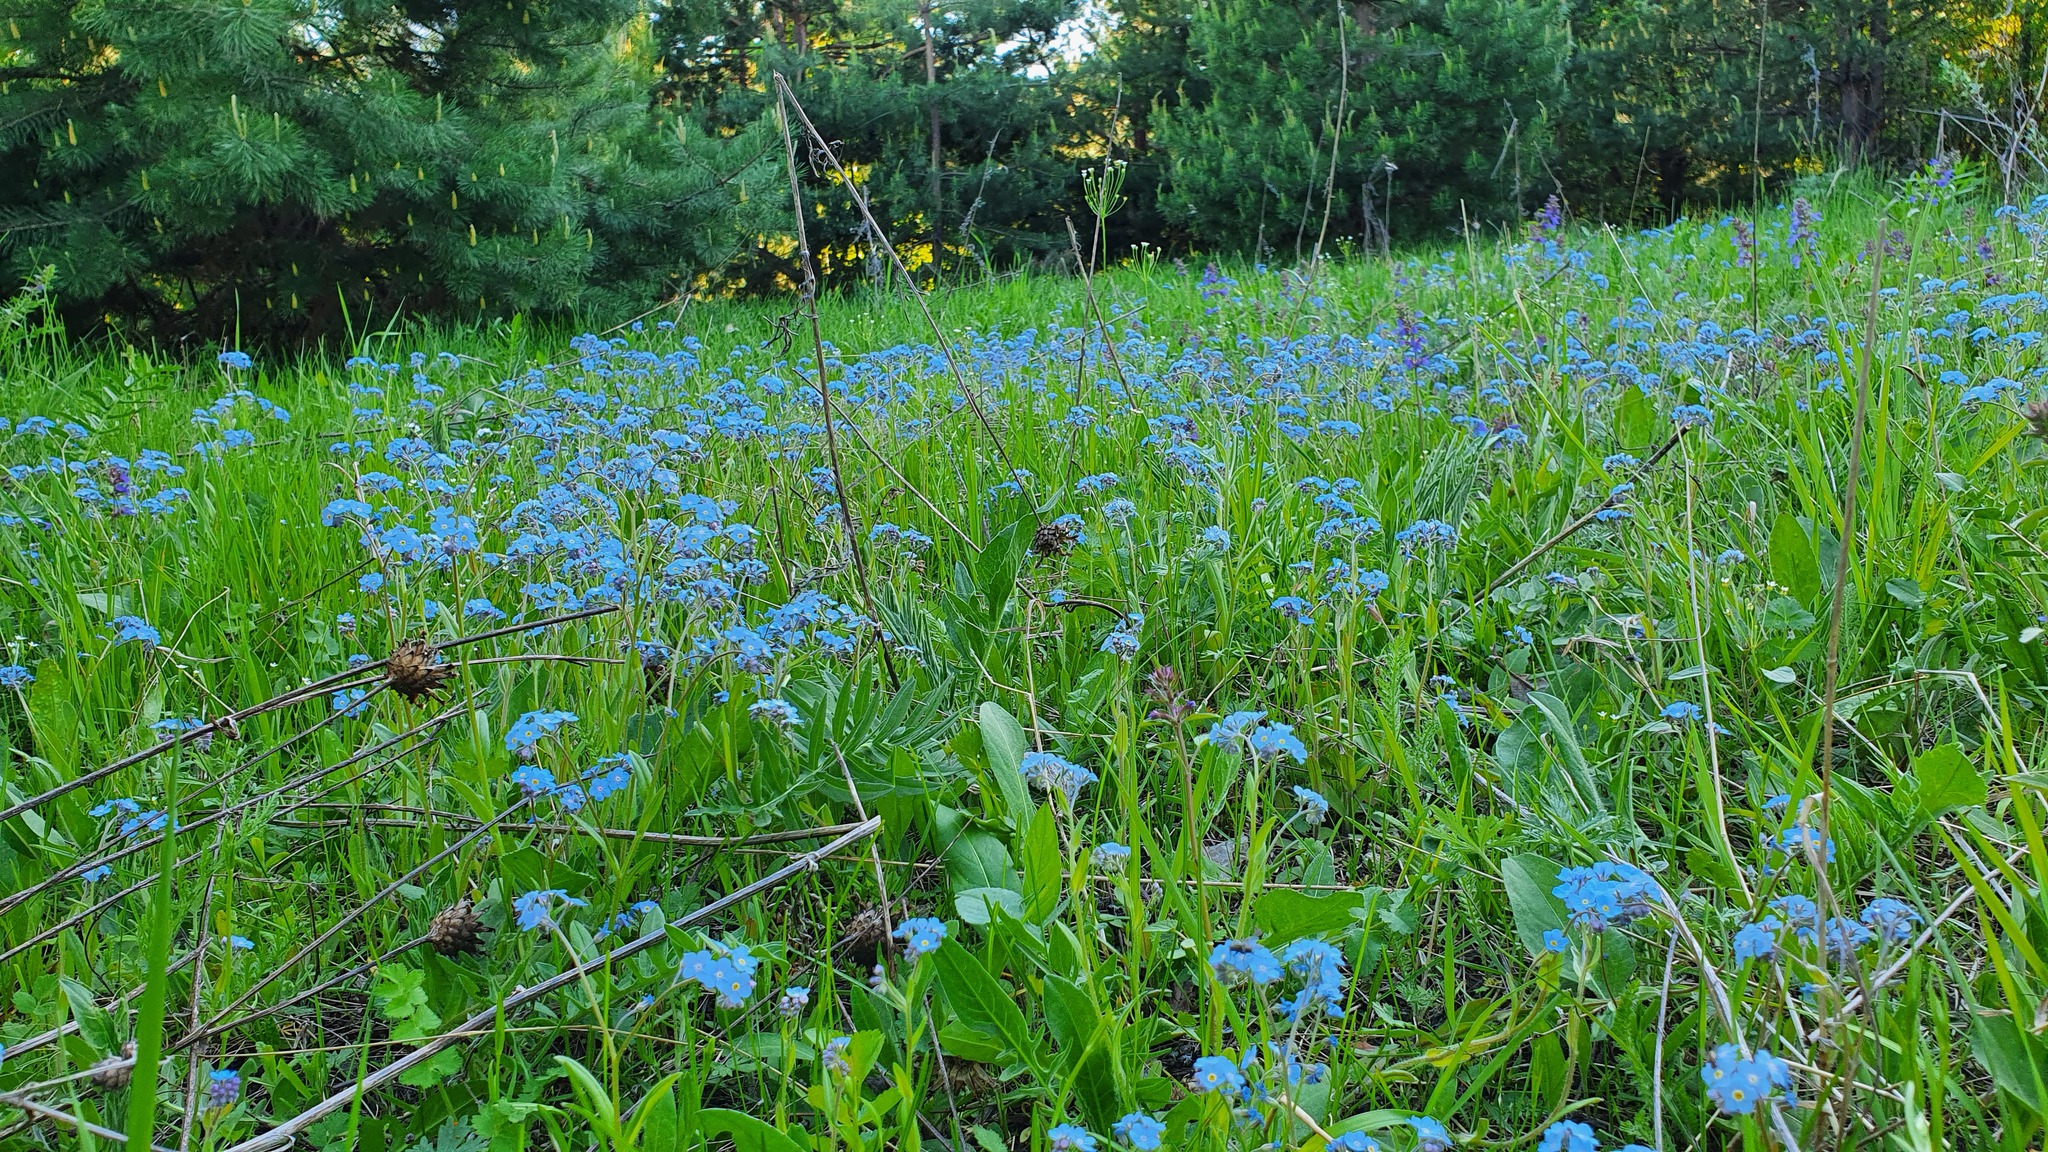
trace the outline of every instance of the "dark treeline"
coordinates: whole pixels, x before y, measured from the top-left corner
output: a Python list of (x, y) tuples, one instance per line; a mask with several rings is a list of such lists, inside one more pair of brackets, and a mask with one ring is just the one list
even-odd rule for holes
[[(2008, 186), (2040, 175), (2037, 109), (2047, 80), (2042, 4), (1964, 0), (1937, 8), (1880, 0), (1345, 0), (1301, 4), (1241, 0), (508, 0), (0, 0), (0, 288), (14, 289), (48, 266), (73, 327), (113, 324), (134, 335), (302, 339), (395, 312), (627, 315), (686, 293), (784, 289), (797, 271), (773, 76), (785, 76), (919, 276), (959, 281), (1023, 266), (1072, 266), (1071, 221), (1097, 260), (1152, 249), (1277, 259), (1432, 239), (1526, 217), (1555, 195), (1577, 216), (1638, 224), (1770, 196), (1799, 176), (1845, 166), (1901, 167), (1941, 154), (1975, 160)], [(801, 150), (819, 270), (830, 286), (886, 279), (887, 267), (851, 201), (807, 146)]]

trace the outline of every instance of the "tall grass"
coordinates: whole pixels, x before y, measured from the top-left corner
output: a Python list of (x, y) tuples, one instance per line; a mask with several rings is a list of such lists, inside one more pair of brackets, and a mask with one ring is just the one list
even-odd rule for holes
[[(1591, 227), (1448, 240), (1443, 251), (1285, 271), (1127, 264), (1096, 278), (1106, 332), (1072, 281), (1011, 278), (933, 300), (988, 421), (977, 420), (909, 301), (865, 296), (821, 302), (842, 467), (829, 469), (808, 337), (771, 303), (697, 301), (591, 338), (524, 325), (367, 331), (347, 355), (239, 365), (61, 342), (33, 294), (9, 307), (0, 345), (12, 411), (0, 497), (0, 680), (1, 896), (0, 1141), (24, 1148), (142, 1137), (173, 1147), (239, 1147), (281, 1124), (311, 1147), (876, 1149), (1149, 1146), (1152, 1117), (1168, 1147), (1434, 1148), (1430, 1117), (1461, 1147), (1529, 1147), (1583, 1122), (1610, 1148), (2037, 1148), (2048, 1091), (2042, 776), (2044, 447), (2021, 409), (2040, 396), (2043, 210), (1991, 211), (1964, 174), (1813, 188), (1800, 207), (1627, 235)], [(407, 665), (406, 638), (427, 638), (451, 674)], [(772, 875), (772, 884), (687, 927), (692, 911)], [(170, 747), (77, 788), (67, 782), (166, 740)]]

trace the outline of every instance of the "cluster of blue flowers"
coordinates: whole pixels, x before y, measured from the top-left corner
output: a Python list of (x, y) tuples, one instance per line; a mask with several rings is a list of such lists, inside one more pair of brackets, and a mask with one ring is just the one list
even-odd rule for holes
[(530, 759), (536, 755), (540, 742), (578, 719), (575, 713), (559, 710), (535, 710), (522, 714), (506, 731), (504, 743), (507, 750), (524, 759)]
[(1573, 924), (1598, 932), (1623, 925), (1657, 910), (1662, 893), (1655, 880), (1636, 866), (1602, 860), (1589, 867), (1574, 867), (1561, 870), (1552, 894), (1563, 901)]
[(1056, 793), (1064, 797), (1070, 805), (1076, 800), (1084, 787), (1099, 780), (1095, 773), (1057, 754), (1044, 752), (1026, 753), (1020, 763), (1020, 770), (1027, 780), (1035, 784), (1048, 794)]
[(729, 944), (713, 940), (703, 949), (685, 952), (678, 969), (678, 982), (695, 982), (708, 992), (715, 994), (720, 1008), (733, 1009), (744, 1007), (756, 990), (756, 976), (760, 961), (745, 944)]
[(160, 632), (141, 618), (133, 615), (123, 615), (112, 618), (106, 627), (114, 633), (112, 642), (116, 645), (135, 643), (152, 650), (161, 644), (162, 637)]
[(748, 714), (756, 721), (777, 729), (789, 729), (802, 723), (799, 711), (787, 701), (779, 698), (767, 698), (751, 703), (748, 708)]
[(515, 897), (513, 904), (516, 922), (520, 929), (529, 931), (556, 927), (554, 908), (587, 907), (588, 901), (570, 896), (563, 889), (532, 890)]
[(1923, 918), (1920, 913), (1895, 898), (1881, 897), (1871, 901), (1855, 921), (1840, 917), (1825, 917), (1814, 900), (1797, 892), (1778, 896), (1770, 902), (1771, 913), (1738, 928), (1732, 939), (1732, 951), (1739, 965), (1754, 961), (1774, 961), (1781, 957), (1787, 931), (1794, 940), (1812, 946), (1822, 946), (1839, 961), (1845, 961), (1859, 949), (1874, 943), (1896, 945), (1910, 942)]
[[(1597, 1135), (1592, 1127), (1582, 1122), (1569, 1120), (1562, 1120), (1554, 1123), (1545, 1130), (1537, 1146), (1537, 1152), (1599, 1152), (1600, 1147)], [(1631, 1143), (1618, 1148), (1614, 1152), (1652, 1152), (1640, 1144)]]
[(1746, 1057), (1736, 1044), (1725, 1043), (1717, 1046), (1712, 1058), (1701, 1070), (1708, 1098), (1723, 1112), (1739, 1115), (1753, 1114), (1764, 1102), (1776, 1099), (1788, 1104), (1795, 1103), (1790, 1068), (1784, 1061), (1761, 1049)]
[(1266, 1108), (1275, 1098), (1275, 1087), (1291, 1098), (1297, 1086), (1319, 1084), (1329, 1077), (1328, 1065), (1304, 1058), (1290, 1042), (1280, 1043), (1271, 1042), (1250, 1048), (1236, 1059), (1226, 1055), (1203, 1056), (1193, 1062), (1190, 1086), (1196, 1092), (1213, 1094), (1228, 1102), (1234, 1115), (1256, 1128), (1267, 1121)]
[(949, 934), (946, 925), (937, 919), (925, 917), (907, 919), (896, 926), (893, 937), (902, 942), (903, 950), (906, 958), (913, 961), (937, 950)]
[(1308, 757), (1307, 747), (1295, 734), (1292, 726), (1283, 722), (1264, 723), (1267, 714), (1262, 711), (1239, 711), (1228, 714), (1212, 726), (1203, 738), (1211, 745), (1230, 752), (1249, 756), (1259, 763), (1275, 763), (1289, 758), (1298, 764), (1305, 763)]
[(108, 821), (114, 824), (118, 835), (125, 839), (147, 832), (163, 831), (169, 824), (168, 814), (157, 808), (146, 808), (136, 799), (123, 797), (105, 801), (90, 808), (88, 814), (97, 818), (113, 818)]

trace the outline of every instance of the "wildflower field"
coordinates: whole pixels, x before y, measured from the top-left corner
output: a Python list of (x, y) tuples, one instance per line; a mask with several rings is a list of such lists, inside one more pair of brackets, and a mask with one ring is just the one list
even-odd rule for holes
[(460, 331), (370, 330), (331, 358), (66, 346), (33, 292), (0, 319), (0, 643), (0, 1147), (222, 1149), (1091, 1152), (1126, 1150), (2038, 1149), (2048, 1108), (2048, 777), (2041, 774), (2048, 521), (2042, 328), (2048, 200), (2008, 208), (1944, 170), (1888, 186), (1819, 183), (1786, 209), (1628, 234), (1541, 218), (1515, 236), (1447, 236), (1442, 250), (1283, 269), (1138, 263), (1084, 281), (1020, 278), (933, 294), (828, 299), (818, 329), (770, 304), (696, 301), (581, 337), (506, 322)]

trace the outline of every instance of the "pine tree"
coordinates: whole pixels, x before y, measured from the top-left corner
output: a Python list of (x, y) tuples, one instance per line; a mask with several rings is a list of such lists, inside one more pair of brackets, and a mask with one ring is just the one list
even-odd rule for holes
[(154, 333), (313, 335), (398, 308), (462, 313), (640, 308), (677, 295), (748, 232), (747, 186), (771, 180), (764, 131), (745, 141), (705, 132), (672, 111), (651, 109), (648, 30), (630, 0), (61, 0), (0, 0), (0, 169), (15, 177), (0, 185), (0, 276), (18, 281), (46, 262), (57, 267), (54, 289), (73, 319), (122, 318)]
[(1173, 109), (1157, 132), (1159, 143), (1174, 159), (1164, 212), (1183, 221), (1200, 244), (1305, 255), (1320, 234), (1327, 206), (1331, 235), (1371, 239), (1383, 228), (1400, 235), (1430, 235), (1462, 221), (1516, 216), (1524, 211), (1550, 147), (1549, 110), (1561, 100), (1568, 38), (1555, 9), (1525, 0), (1390, 0), (1386, 3), (1272, 3), (1265, 0), (1209, 0), (1194, 11), (1190, 31), (1191, 59), (1207, 80), (1209, 98)]
[[(1603, 0), (1574, 9), (1573, 100), (1559, 118), (1564, 182), (1578, 212), (1613, 219), (1653, 219), (1741, 203), (1831, 162), (1914, 165), (1937, 151), (1941, 120), (1925, 111), (1955, 104), (1943, 60), (1955, 55), (1996, 74), (2006, 45), (2039, 64), (2034, 52), (1998, 34), (1999, 17), (2015, 9), (1969, 1), (1909, 10), (1882, 0)], [(2039, 26), (2036, 11), (2011, 23), (2013, 31)], [(1968, 146), (1970, 133), (1957, 129), (1945, 146)]]
[(1172, 159), (1158, 144), (1158, 126), (1184, 104), (1203, 104), (1209, 97), (1207, 74), (1191, 65), (1189, 43), (1195, 6), (1192, 0), (1114, 0), (1108, 5), (1110, 32), (1084, 68), (1084, 111), (1095, 113), (1101, 122), (1087, 121), (1087, 129), (1105, 141), (1105, 150), (1129, 164), (1123, 188), (1128, 204), (1109, 221), (1110, 251), (1119, 254), (1142, 242), (1163, 248), (1185, 248), (1192, 238), (1162, 213), (1159, 193), (1169, 180)]

